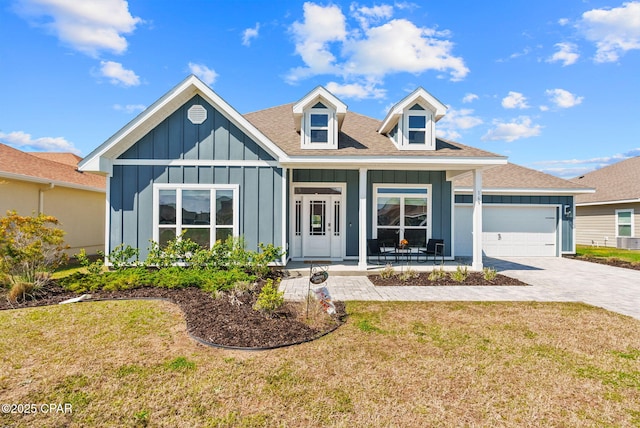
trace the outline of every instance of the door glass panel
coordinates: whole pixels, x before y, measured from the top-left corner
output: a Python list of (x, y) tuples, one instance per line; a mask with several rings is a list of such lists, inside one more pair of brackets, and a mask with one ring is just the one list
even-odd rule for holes
[(159, 224), (176, 224), (176, 190), (159, 190)]
[(183, 216), (182, 220), (182, 224), (189, 225), (210, 225), (210, 213), (211, 209), (210, 202), (211, 194), (210, 190), (183, 190), (182, 195), (182, 212)]
[(233, 190), (218, 190), (216, 193), (216, 225), (233, 225)]
[(326, 215), (326, 201), (310, 201), (310, 230), (308, 234), (318, 236), (324, 236), (326, 233), (326, 223), (325, 219)]
[(404, 222), (405, 226), (427, 226), (427, 198), (408, 198), (404, 198), (405, 203)]
[(385, 226), (400, 226), (400, 197), (378, 197), (377, 209), (378, 225)]

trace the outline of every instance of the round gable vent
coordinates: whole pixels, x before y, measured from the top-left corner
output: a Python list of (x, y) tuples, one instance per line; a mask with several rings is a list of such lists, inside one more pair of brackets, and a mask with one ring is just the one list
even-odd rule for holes
[(201, 105), (194, 105), (188, 109), (188, 119), (194, 124), (202, 124), (207, 118), (207, 110)]

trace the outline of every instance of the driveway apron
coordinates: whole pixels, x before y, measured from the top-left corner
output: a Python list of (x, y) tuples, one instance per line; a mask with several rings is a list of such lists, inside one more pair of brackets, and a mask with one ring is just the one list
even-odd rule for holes
[[(374, 286), (366, 276), (330, 276), (325, 284), (334, 300), (417, 301), (530, 301), (553, 302), (582, 302), (640, 319), (640, 271), (614, 267), (572, 259), (548, 257), (517, 257), (512, 258), (485, 258), (484, 265), (496, 268), (501, 273), (521, 280), (531, 286), (454, 286), (432, 287), (406, 286)], [(285, 298), (291, 300), (304, 300), (309, 286), (308, 277), (287, 278), (282, 281), (281, 288), (285, 293)]]

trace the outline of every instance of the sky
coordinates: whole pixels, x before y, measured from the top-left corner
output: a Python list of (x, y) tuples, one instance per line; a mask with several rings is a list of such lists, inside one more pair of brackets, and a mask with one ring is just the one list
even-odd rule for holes
[(640, 153), (640, 1), (609, 0), (521, 0), (481, 2), (470, 0), (379, 2), (220, 1), (216, 0), (0, 0), (0, 142), (25, 151), (70, 151), (84, 157), (190, 74), (196, 75), (242, 114), (297, 101), (320, 84), (346, 103), (349, 110), (382, 120), (389, 108), (419, 86), (448, 106), (447, 115), (436, 124), (438, 136), (509, 157), (511, 162), (569, 179)]

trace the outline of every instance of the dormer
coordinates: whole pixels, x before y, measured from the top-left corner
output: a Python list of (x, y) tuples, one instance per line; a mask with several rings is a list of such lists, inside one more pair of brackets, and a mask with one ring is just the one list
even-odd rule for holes
[(301, 138), (301, 148), (306, 149), (338, 149), (338, 134), (347, 111), (347, 106), (336, 97), (323, 87), (319, 86), (309, 93), (293, 106), (293, 112), (296, 129), (300, 134)]
[(390, 109), (378, 132), (389, 137), (399, 150), (435, 150), (435, 123), (445, 115), (447, 107), (422, 88), (418, 88)]

